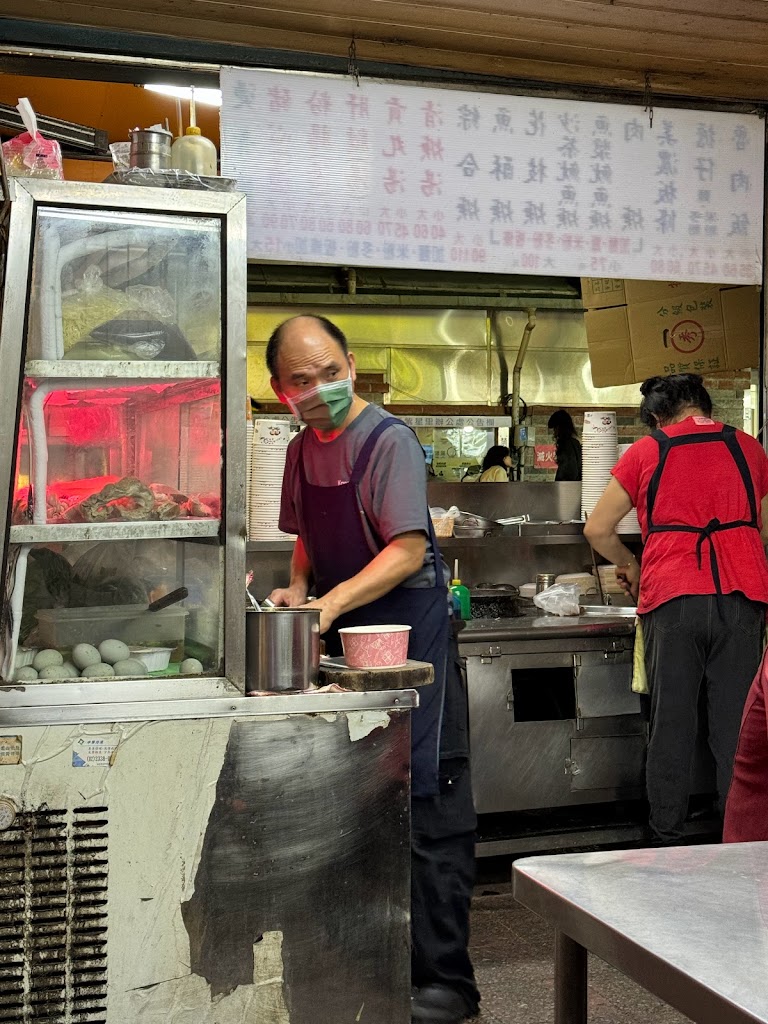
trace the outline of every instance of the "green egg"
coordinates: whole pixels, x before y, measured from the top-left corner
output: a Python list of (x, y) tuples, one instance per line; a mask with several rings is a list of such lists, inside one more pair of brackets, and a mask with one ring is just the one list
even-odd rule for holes
[(188, 658), (183, 661), (180, 666), (180, 673), (183, 675), (193, 675), (202, 674), (204, 670), (202, 663), (198, 659), (192, 658)]
[(16, 681), (30, 681), (38, 679), (38, 672), (31, 666), (22, 666), (16, 670), (14, 677)]
[(110, 665), (105, 663), (98, 663), (100, 664), (90, 665), (83, 669), (80, 676), (84, 678), (90, 677), (101, 678), (114, 676), (115, 674), (114, 668)]
[(58, 680), (78, 677), (79, 673), (76, 667), (70, 663), (63, 663), (59, 665), (50, 665), (41, 669), (39, 673), (39, 678), (47, 680)]
[(72, 655), (72, 659), (75, 665), (81, 670), (90, 665), (101, 663), (101, 656), (97, 648), (90, 644), (84, 643), (80, 643), (73, 648)]
[(59, 651), (52, 649), (45, 649), (38, 652), (35, 656), (32, 665), (38, 672), (46, 668), (53, 666), (61, 666), (65, 660)]
[(148, 670), (142, 661), (134, 658), (129, 658), (115, 663), (113, 667), (116, 676), (133, 677), (140, 677), (148, 675)]
[(113, 665), (117, 662), (130, 659), (130, 651), (127, 645), (121, 641), (113, 639), (108, 639), (99, 644), (98, 649), (102, 663)]

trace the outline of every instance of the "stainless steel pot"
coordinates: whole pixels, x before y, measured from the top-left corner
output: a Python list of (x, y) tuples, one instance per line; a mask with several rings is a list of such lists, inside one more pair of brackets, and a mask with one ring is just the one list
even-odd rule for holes
[(130, 167), (146, 168), (157, 171), (171, 168), (171, 145), (174, 138), (170, 132), (160, 128), (146, 129), (135, 128), (130, 131), (131, 144), (130, 153)]
[(317, 683), (320, 653), (320, 612), (315, 610), (274, 608), (268, 610), (246, 609), (246, 691), (299, 691)]

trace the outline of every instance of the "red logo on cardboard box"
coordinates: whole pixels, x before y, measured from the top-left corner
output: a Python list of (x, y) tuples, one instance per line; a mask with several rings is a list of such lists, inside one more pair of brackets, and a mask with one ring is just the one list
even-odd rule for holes
[(664, 345), (668, 348), (668, 342), (678, 351), (685, 354), (693, 354), (701, 348), (705, 340), (705, 333), (703, 327), (698, 322), (691, 320), (684, 320), (679, 322), (670, 330), (664, 330)]
[(555, 471), (557, 469), (556, 454), (556, 449), (555, 445), (536, 445), (534, 448), (534, 468), (551, 470)]

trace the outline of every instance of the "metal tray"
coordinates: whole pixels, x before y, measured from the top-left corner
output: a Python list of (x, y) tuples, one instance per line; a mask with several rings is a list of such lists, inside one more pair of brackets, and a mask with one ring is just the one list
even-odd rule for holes
[(581, 607), (580, 614), (585, 616), (602, 617), (615, 617), (634, 618), (637, 614), (637, 609), (633, 606), (618, 606), (590, 605)]

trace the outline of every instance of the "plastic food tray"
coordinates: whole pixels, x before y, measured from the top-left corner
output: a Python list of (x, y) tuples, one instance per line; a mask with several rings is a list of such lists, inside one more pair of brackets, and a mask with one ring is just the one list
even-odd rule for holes
[(59, 649), (71, 647), (82, 642), (97, 645), (105, 639), (120, 639), (129, 646), (158, 647), (170, 646), (174, 649), (184, 642), (187, 610), (175, 606), (149, 613), (144, 605), (116, 605), (105, 607), (89, 607), (42, 609), (36, 613), (39, 629), (40, 645)]

